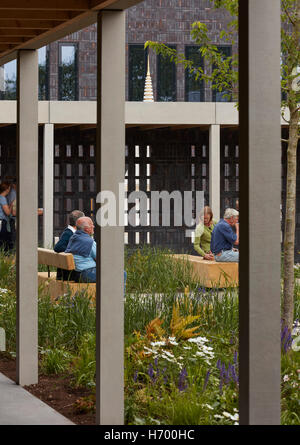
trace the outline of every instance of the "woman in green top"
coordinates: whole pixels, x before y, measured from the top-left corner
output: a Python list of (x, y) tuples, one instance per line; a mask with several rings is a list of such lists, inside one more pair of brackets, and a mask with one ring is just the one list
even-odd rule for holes
[(213, 218), (213, 214), (211, 209), (209, 206), (205, 206), (200, 214), (199, 223), (196, 228), (195, 233), (194, 248), (201, 257), (206, 260), (214, 260), (214, 257), (210, 249), (211, 235), (216, 222)]

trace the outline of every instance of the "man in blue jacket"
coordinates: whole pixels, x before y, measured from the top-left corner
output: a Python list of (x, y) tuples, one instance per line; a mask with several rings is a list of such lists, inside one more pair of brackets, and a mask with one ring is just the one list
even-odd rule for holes
[(92, 237), (94, 233), (94, 224), (90, 217), (79, 217), (76, 222), (76, 232), (72, 235), (66, 248), (65, 253), (72, 253), (74, 258), (76, 272), (80, 273), (80, 282), (96, 282), (96, 243)]
[[(69, 225), (65, 229), (60, 236), (59, 240), (54, 247), (54, 251), (58, 253), (65, 252), (69, 241), (71, 237), (76, 231), (76, 223), (77, 219), (85, 216), (83, 212), (79, 210), (73, 210), (69, 215)], [(61, 269), (57, 269), (57, 280), (73, 280), (77, 281), (78, 277), (76, 273)]]
[[(220, 262), (239, 262), (239, 251), (232, 247), (239, 244), (239, 225), (238, 221), (239, 213), (236, 209), (226, 208), (224, 215), (224, 219), (221, 219), (216, 225), (213, 230), (211, 240), (211, 250), (214, 255), (215, 261)], [(231, 229), (235, 226), (236, 233)]]
[[(76, 222), (76, 232), (71, 236), (66, 251), (64, 252), (73, 254), (75, 265), (75, 271), (79, 273), (80, 275), (79, 281), (84, 282), (96, 283), (96, 254), (97, 248), (96, 243), (92, 237), (94, 233), (94, 224), (91, 218), (87, 217), (80, 217)], [(125, 291), (127, 274), (124, 270), (124, 293)]]

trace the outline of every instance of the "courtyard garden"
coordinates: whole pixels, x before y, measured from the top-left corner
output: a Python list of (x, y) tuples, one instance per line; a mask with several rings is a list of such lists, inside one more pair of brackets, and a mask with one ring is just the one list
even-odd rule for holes
[[(146, 248), (129, 255), (126, 251), (125, 263), (128, 276), (124, 304), (124, 333), (125, 423), (137, 425), (214, 425), (221, 424), (234, 425), (239, 423), (238, 402), (239, 385), (238, 352), (238, 290), (234, 288), (220, 289), (206, 289), (194, 280), (188, 263), (174, 261), (161, 250)], [(44, 289), (39, 289), (39, 362), (40, 384), (26, 388), (77, 423), (93, 423), (95, 410), (95, 308), (92, 301), (84, 294), (63, 295), (54, 302)], [(282, 424), (300, 424), (300, 352), (295, 339), (300, 335), (300, 267), (295, 265), (295, 301), (294, 328), (291, 334), (283, 327), (281, 335), (282, 355)], [(0, 353), (0, 371), (13, 376), (16, 341), (16, 284), (14, 258), (0, 255), (0, 326), (6, 331), (6, 353)], [(63, 402), (58, 404), (58, 393)]]

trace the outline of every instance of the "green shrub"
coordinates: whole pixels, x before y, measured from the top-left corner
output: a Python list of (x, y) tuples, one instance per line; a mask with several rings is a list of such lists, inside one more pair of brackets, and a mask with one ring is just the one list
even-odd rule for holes
[(40, 364), (41, 364), (41, 372), (44, 374), (60, 374), (65, 372), (69, 366), (72, 357), (70, 353), (63, 349), (41, 349), (40, 353), (42, 357)]
[(79, 346), (78, 353), (75, 359), (74, 357), (72, 372), (74, 376), (74, 383), (76, 387), (80, 386), (93, 387), (95, 386), (96, 366), (96, 335), (90, 333), (84, 335)]

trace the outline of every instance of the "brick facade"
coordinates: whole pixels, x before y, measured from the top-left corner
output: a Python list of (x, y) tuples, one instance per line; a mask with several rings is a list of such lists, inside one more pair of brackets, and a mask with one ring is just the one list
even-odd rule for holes
[[(220, 45), (219, 32), (230, 20), (230, 16), (226, 11), (213, 9), (210, 0), (146, 0), (126, 11), (126, 100), (128, 100), (128, 44), (144, 44), (148, 39), (176, 46), (178, 52), (184, 52), (185, 46), (194, 44), (190, 34), (192, 22), (201, 21), (206, 24), (213, 42)], [(97, 39), (97, 26), (96, 24), (71, 35), (58, 42), (52, 43), (49, 47), (49, 53), (50, 71), (49, 75), (50, 89), (50, 100), (58, 100), (58, 80), (59, 42), (77, 43), (78, 47), (78, 100), (96, 100)], [(177, 101), (184, 101), (184, 67), (179, 64), (176, 68), (176, 76), (177, 80), (176, 89)], [(150, 55), (150, 65), (155, 101), (157, 90), (157, 57), (151, 50)], [(206, 89), (206, 101), (211, 101), (211, 93), (209, 85)]]

